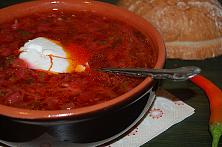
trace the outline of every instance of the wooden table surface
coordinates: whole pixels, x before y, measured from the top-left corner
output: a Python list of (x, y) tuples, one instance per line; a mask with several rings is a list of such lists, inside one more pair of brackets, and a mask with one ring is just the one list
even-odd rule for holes
[[(184, 82), (174, 82), (165, 80), (160, 83), (160, 86), (166, 89), (172, 93), (191, 106), (195, 108), (195, 113), (183, 121), (175, 125), (166, 131), (150, 141), (143, 145), (142, 147), (179, 147), (177, 146), (184, 147), (207, 147), (211, 146), (211, 137), (208, 130), (209, 106), (208, 100), (206, 96), (203, 91), (188, 81)], [(222, 89), (222, 56), (216, 58), (199, 61), (193, 61), (171, 60), (166, 60), (166, 67), (168, 68), (180, 66), (191, 65), (199, 66), (202, 70), (202, 74), (204, 75), (216, 84)], [(0, 8), (13, 4), (20, 2), (27, 1), (29, 0), (0, 0)], [(115, 0), (104, 0), (107, 2), (115, 3)], [(222, 140), (221, 138), (219, 146), (222, 146)]]

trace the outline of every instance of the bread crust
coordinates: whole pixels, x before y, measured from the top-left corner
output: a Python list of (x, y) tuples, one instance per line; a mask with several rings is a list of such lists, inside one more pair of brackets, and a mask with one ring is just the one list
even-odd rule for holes
[(204, 59), (217, 56), (222, 55), (222, 7), (220, 3), (216, 0), (136, 0), (120, 0), (118, 5), (124, 7), (133, 12), (143, 17), (154, 25), (157, 29), (162, 35), (166, 44), (167, 58), (173, 58), (190, 60), (199, 59)]
[(198, 60), (219, 56), (217, 55), (222, 55), (222, 36), (221, 38), (217, 38), (212, 40), (202, 41), (197, 41), (193, 42), (189, 41), (183, 42), (180, 41), (166, 42), (167, 57), (170, 58), (188, 60)]

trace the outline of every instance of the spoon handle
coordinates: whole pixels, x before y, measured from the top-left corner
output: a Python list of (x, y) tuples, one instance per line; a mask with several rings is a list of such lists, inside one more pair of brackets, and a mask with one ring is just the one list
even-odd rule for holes
[(103, 68), (99, 69), (99, 71), (108, 72), (116, 74), (121, 74), (129, 76), (138, 77), (145, 77), (149, 76), (153, 78), (154, 79), (169, 79), (175, 81), (183, 81), (188, 79), (200, 73), (201, 71), (202, 70), (198, 67), (194, 66), (184, 66), (186, 67), (182, 67), (171, 69), (153, 69), (135, 68)]

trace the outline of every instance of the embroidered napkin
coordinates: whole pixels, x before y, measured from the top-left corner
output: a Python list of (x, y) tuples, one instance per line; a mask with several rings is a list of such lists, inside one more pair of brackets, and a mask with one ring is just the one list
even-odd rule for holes
[[(134, 130), (124, 137), (117, 141), (107, 146), (108, 147), (138, 147), (142, 145), (163, 132), (172, 126), (188, 117), (194, 113), (194, 108), (191, 107), (180, 100), (175, 100), (174, 98), (170, 97), (168, 98), (160, 96), (157, 96), (155, 100), (154, 104), (150, 110), (147, 114), (145, 118)], [(2, 141), (0, 139), (0, 143), (1, 142), (10, 146), (25, 147), (64, 147), (64, 146), (69, 147), (85, 147), (94, 146), (92, 145), (79, 145), (70, 143), (60, 142), (57, 141), (47, 134), (43, 134), (43, 135), (36, 139), (30, 142), (24, 143), (13, 143)]]
[(124, 146), (131, 147), (138, 147), (144, 144), (153, 138), (157, 136), (175, 124), (183, 120), (194, 113), (194, 108), (193, 108), (181, 101), (180, 100), (174, 101), (164, 97), (157, 97), (152, 108), (150, 110), (146, 117), (142, 122), (140, 122), (142, 123), (126, 136), (118, 141), (108, 146), (111, 147), (126, 147)]

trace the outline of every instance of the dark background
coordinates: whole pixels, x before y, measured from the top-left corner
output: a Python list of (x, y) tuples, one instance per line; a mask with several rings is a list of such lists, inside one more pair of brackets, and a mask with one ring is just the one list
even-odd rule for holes
[[(172, 127), (165, 132), (156, 137), (144, 145), (143, 147), (173, 147), (211, 147), (211, 137), (208, 131), (209, 107), (208, 100), (203, 91), (188, 81), (184, 82), (179, 82), (177, 83), (165, 80), (161, 82), (160, 86), (166, 89), (175, 95), (188, 104), (195, 108), (195, 114), (194, 114), (188, 118)], [(202, 70), (202, 74), (211, 80), (221, 88), (222, 88), (222, 77), (221, 79), (222, 71), (222, 56), (216, 58), (199, 61), (193, 61), (171, 60), (166, 60), (166, 67), (169, 68), (178, 66), (193, 65), (199, 66)], [(17, 3), (27, 1), (29, 0), (0, 0), (0, 8)], [(103, 0), (107, 2), (113, 3), (117, 2), (117, 0)], [(222, 140), (221, 138), (219, 147), (222, 147)], [(222, 0), (219, 1), (222, 2)]]

